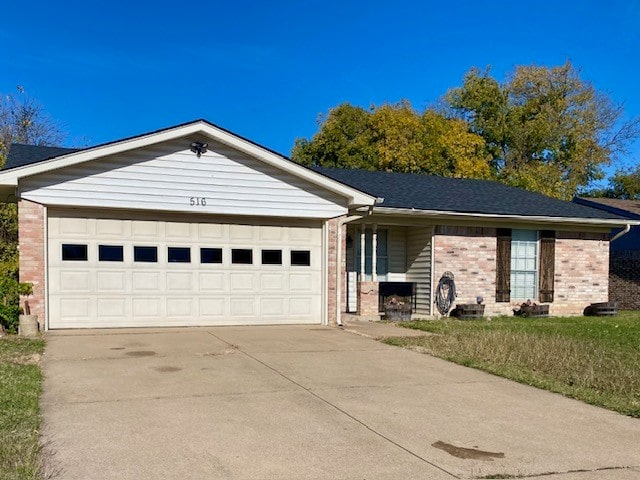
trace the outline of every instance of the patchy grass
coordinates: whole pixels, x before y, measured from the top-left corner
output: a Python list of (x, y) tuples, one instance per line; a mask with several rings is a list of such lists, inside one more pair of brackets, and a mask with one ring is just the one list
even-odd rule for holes
[(40, 419), (39, 399), (42, 377), (39, 361), (44, 348), (44, 340), (30, 340), (9, 336), (0, 339), (0, 479), (7, 480), (41, 479), (39, 435)]
[(457, 320), (453, 319), (406, 322), (403, 326), (437, 334), (423, 337), (403, 337), (384, 339), (389, 344), (412, 348), (457, 363), (482, 370), (523, 383), (555, 392), (634, 417), (640, 418), (640, 312), (627, 312), (614, 317), (574, 317), (540, 318), (503, 317), (490, 320)]

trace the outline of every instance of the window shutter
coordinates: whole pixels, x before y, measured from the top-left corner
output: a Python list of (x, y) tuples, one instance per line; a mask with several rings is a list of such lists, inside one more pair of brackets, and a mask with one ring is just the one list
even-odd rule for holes
[(511, 245), (511, 229), (497, 229), (496, 269), (496, 302), (510, 302)]
[(554, 298), (554, 284), (555, 262), (555, 231), (540, 231), (540, 253), (539, 296), (541, 302), (553, 302)]

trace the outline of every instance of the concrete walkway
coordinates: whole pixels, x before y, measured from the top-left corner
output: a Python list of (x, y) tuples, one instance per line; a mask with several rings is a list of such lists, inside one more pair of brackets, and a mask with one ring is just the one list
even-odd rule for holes
[(43, 399), (44, 437), (53, 464), (62, 479), (421, 479), (477, 478), (492, 475), (522, 475), (552, 480), (640, 479), (640, 421), (414, 352), (390, 346), (334, 327), (234, 327), (146, 330), (114, 330), (50, 333), (43, 362), (45, 379)]

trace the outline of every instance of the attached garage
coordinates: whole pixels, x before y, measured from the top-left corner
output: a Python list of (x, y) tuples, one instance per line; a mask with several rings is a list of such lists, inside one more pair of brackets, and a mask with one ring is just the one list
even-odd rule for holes
[(143, 215), (108, 218), (98, 212), (75, 212), (51, 211), (48, 216), (49, 289), (50, 328), (116, 327), (304, 323), (320, 323), (322, 318), (322, 226), (320, 222), (301, 222), (295, 225), (263, 224), (258, 221), (238, 223), (218, 223), (206, 217), (189, 223), (170, 217), (158, 221)]
[(348, 212), (373, 206), (375, 198), (295, 163), (282, 156), (205, 121), (195, 122), (92, 148), (79, 150), (15, 145), (0, 177), (0, 193), (18, 197), (21, 281), (33, 283), (34, 293), (27, 301), (32, 314), (37, 314), (49, 329), (70, 328), (285, 324), (327, 324), (337, 318), (337, 225)]

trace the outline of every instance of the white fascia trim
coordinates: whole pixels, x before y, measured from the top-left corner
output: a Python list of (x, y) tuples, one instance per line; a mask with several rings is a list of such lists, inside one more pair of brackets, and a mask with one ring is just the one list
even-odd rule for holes
[(640, 221), (636, 220), (592, 219), (587, 218), (571, 217), (528, 216), (492, 214), (472, 213), (456, 212), (432, 210), (421, 210), (386, 207), (374, 207), (373, 213), (384, 215), (393, 215), (418, 217), (453, 220), (496, 220), (520, 223), (535, 223), (570, 224), (592, 226), (624, 227), (629, 224), (632, 225), (640, 225)]
[(17, 186), (19, 179), (25, 177), (56, 169), (68, 167), (107, 156), (113, 155), (194, 134), (203, 134), (262, 161), (346, 198), (350, 207), (375, 205), (376, 198), (308, 169), (272, 152), (203, 121), (198, 121), (190, 124), (121, 141), (64, 155), (32, 165), (16, 168), (0, 174), (0, 185)]

